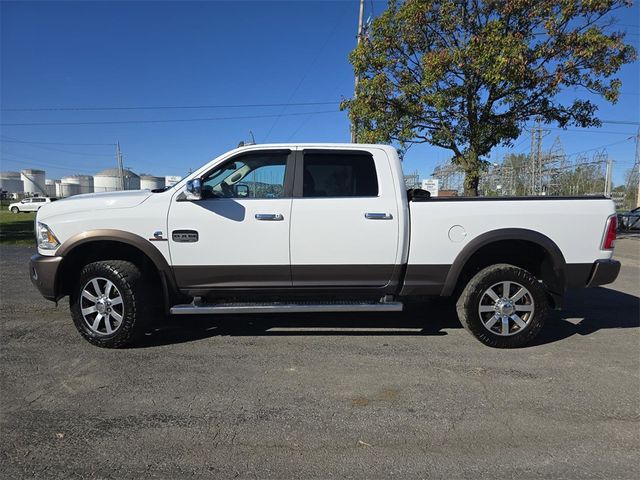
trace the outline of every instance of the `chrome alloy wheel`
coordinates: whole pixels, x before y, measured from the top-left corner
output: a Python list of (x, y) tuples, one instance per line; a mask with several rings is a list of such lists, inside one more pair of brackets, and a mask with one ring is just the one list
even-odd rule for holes
[(521, 332), (530, 322), (535, 312), (534, 300), (528, 289), (516, 282), (510, 281), (504, 281), (493, 285), (483, 293), (478, 309), (480, 319), (485, 328), (494, 334), (502, 336), (510, 336)]
[(80, 301), (80, 307), (84, 320), (91, 331), (100, 335), (110, 335), (117, 331), (122, 323), (124, 312), (124, 307), (122, 295), (115, 285), (110, 280), (100, 277), (92, 279), (86, 283), (82, 290)]

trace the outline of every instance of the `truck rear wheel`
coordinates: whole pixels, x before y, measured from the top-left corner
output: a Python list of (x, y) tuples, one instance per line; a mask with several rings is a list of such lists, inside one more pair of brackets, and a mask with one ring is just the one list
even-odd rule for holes
[(542, 284), (529, 271), (507, 264), (497, 264), (483, 269), (474, 276), (465, 287), (457, 303), (457, 310), (459, 318), (464, 327), (480, 341), (486, 345), (497, 348), (515, 348), (525, 346), (539, 333), (549, 312), (549, 305), (546, 292)]
[(107, 260), (88, 264), (82, 269), (76, 286), (70, 296), (70, 309), (76, 328), (85, 339), (96, 346), (107, 348), (119, 348), (130, 344), (144, 332), (150, 322), (150, 295), (142, 274), (139, 268), (131, 262), (119, 260)]

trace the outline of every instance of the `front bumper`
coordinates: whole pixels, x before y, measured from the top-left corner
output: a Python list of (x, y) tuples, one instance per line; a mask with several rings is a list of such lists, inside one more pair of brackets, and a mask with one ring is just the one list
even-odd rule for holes
[(58, 271), (63, 257), (57, 256), (44, 256), (37, 254), (31, 257), (29, 265), (29, 272), (32, 283), (36, 286), (42, 295), (47, 299), (53, 301), (58, 300), (56, 289), (56, 280)]
[(614, 260), (597, 260), (594, 264), (588, 281), (586, 286), (590, 287), (608, 284), (615, 281), (619, 273), (621, 266), (621, 262)]

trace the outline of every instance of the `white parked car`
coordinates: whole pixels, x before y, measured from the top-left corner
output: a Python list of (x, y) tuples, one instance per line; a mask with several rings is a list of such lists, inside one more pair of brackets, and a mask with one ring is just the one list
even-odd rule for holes
[(39, 210), (43, 206), (57, 199), (47, 197), (35, 197), (31, 198), (25, 198), (19, 202), (11, 203), (8, 208), (12, 213), (29, 212), (34, 212)]
[(621, 266), (612, 257), (617, 228), (614, 202), (603, 197), (565, 198), (542, 197), (524, 198), (430, 198), (426, 192), (405, 189), (401, 164), (395, 148), (382, 145), (345, 144), (249, 145), (223, 154), (165, 190), (147, 190), (79, 195), (47, 205), (38, 212), (36, 222), (38, 253), (30, 261), (30, 277), (45, 298), (56, 301), (68, 294), (75, 327), (90, 342), (101, 347), (122, 347), (144, 333), (154, 319), (167, 314), (204, 314), (318, 312), (398, 312), (405, 302), (431, 296), (454, 297), (461, 322), (478, 340), (492, 347), (511, 348), (527, 344), (538, 334), (551, 308), (560, 308), (565, 291), (614, 282)]

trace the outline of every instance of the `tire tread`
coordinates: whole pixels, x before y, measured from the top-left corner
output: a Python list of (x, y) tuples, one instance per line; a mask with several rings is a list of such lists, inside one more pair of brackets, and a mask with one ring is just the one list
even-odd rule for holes
[[(70, 298), (70, 309), (76, 327), (81, 335), (88, 341), (94, 345), (105, 348), (121, 348), (131, 344), (145, 332), (150, 322), (150, 293), (142, 273), (138, 267), (131, 262), (123, 260), (103, 260), (86, 264), (81, 270), (77, 284)], [(89, 330), (86, 326), (80, 309), (79, 300), (80, 290), (88, 278), (98, 276), (108, 278), (112, 281), (116, 280), (125, 305), (125, 312), (122, 324), (112, 336), (99, 336)]]
[[(510, 264), (496, 264), (480, 270), (466, 285), (456, 304), (458, 316), (464, 328), (483, 344), (496, 348), (518, 348), (529, 344), (539, 333), (549, 312), (549, 304), (546, 292), (543, 285), (528, 271)], [(521, 334), (505, 337), (493, 334), (484, 327), (478, 317), (477, 308), (477, 303), (485, 290), (495, 283), (499, 283), (505, 274), (508, 278), (503, 279), (516, 281), (527, 287), (533, 296), (535, 304), (535, 311), (531, 322)]]

